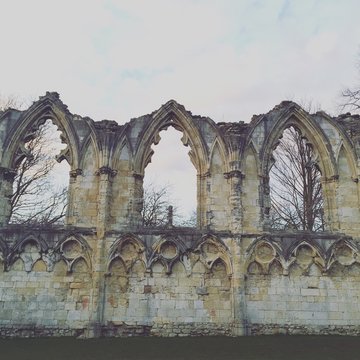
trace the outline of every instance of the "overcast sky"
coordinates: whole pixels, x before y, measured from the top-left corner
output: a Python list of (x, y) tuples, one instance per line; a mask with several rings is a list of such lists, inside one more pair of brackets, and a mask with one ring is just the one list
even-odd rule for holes
[[(145, 0), (93, 1), (89, 0), (0, 0), (0, 26), (1, 42), (0, 65), (0, 91), (1, 95), (16, 94), (23, 98), (34, 99), (48, 91), (57, 91), (72, 113), (89, 116), (95, 120), (112, 119), (122, 124), (130, 119), (153, 111), (170, 99), (174, 99), (194, 113), (211, 117), (215, 121), (250, 121), (252, 115), (267, 112), (282, 100), (311, 101), (332, 114), (337, 114), (340, 90), (360, 81), (356, 68), (360, 50), (360, 0), (348, 0)], [(177, 163), (176, 154), (183, 156), (179, 151), (170, 159), (154, 160), (170, 168), (172, 163)], [(181, 194), (188, 192), (183, 188)]]

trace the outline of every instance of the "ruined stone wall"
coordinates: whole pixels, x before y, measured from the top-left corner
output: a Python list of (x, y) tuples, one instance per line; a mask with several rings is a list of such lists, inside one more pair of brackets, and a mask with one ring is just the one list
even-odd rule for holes
[[(246, 286), (247, 309), (248, 319), (248, 330), (249, 334), (330, 334), (360, 334), (360, 321), (358, 300), (360, 295), (358, 264), (345, 271), (341, 271), (337, 274), (326, 275), (314, 274), (307, 276), (296, 275), (284, 276), (275, 275), (269, 276), (253, 275), (249, 276)], [(347, 280), (343, 281), (345, 276)]]
[(0, 276), (0, 323), (0, 333), (4, 336), (22, 335), (27, 336), (32, 333), (40, 335), (76, 335), (77, 331), (82, 332), (92, 320), (93, 278), (91, 268), (91, 251), (86, 242), (78, 236), (66, 236), (61, 232), (54, 232), (41, 234), (33, 232), (24, 235), (23, 229), (13, 229), (10, 233), (3, 233), (2, 237), (8, 240), (7, 244), (12, 246), (13, 252), (8, 252), (6, 243), (2, 242), (3, 250), (1, 254), (2, 264)]
[[(360, 266), (359, 261), (360, 206), (359, 195), (360, 117), (347, 114), (334, 119), (322, 112), (310, 115), (293, 102), (283, 102), (267, 114), (256, 116), (248, 123), (214, 123), (211, 119), (194, 115), (172, 100), (151, 114), (134, 119), (123, 125), (107, 120), (97, 122), (71, 113), (55, 93), (48, 93), (25, 111), (9, 110), (0, 114), (0, 336), (30, 336), (53, 335), (95, 336), (156, 335), (160, 336), (269, 334), (274, 333), (341, 333), (358, 334), (360, 322), (358, 307)], [(24, 145), (38, 127), (49, 119), (57, 125), (67, 146), (57, 158), (70, 164), (68, 197), (69, 201), (65, 226), (32, 228), (8, 223), (10, 211), (9, 203), (16, 166), (27, 154)], [(272, 231), (269, 226), (270, 195), (269, 190), (269, 172), (272, 162), (272, 152), (283, 132), (289, 126), (295, 126), (315, 149), (318, 165), (321, 170), (327, 230), (321, 233)], [(143, 228), (141, 224), (144, 173), (152, 155), (151, 146), (159, 141), (159, 133), (171, 126), (183, 133), (182, 143), (189, 148), (189, 156), (197, 172), (197, 228), (178, 228), (171, 226), (159, 229)]]
[[(199, 261), (191, 268), (191, 274), (187, 274), (184, 264), (177, 260), (172, 266), (171, 273), (166, 275), (167, 271), (161, 261), (155, 262), (151, 269), (152, 274), (146, 274), (144, 263), (135, 263), (128, 274), (126, 268), (119, 259), (112, 263), (109, 275), (106, 280), (106, 284), (104, 317), (105, 323), (109, 323), (115, 326), (125, 323), (134, 325), (143, 324), (152, 327), (151, 334), (167, 335), (185, 333), (186, 325), (196, 325), (194, 330), (199, 326), (205, 330), (209, 322), (227, 326), (232, 321), (230, 281), (224, 265), (220, 262), (214, 264), (210, 273), (207, 271), (205, 265)], [(172, 256), (171, 249), (165, 249), (167, 257)]]
[(360, 321), (358, 300), (360, 295), (359, 277), (360, 273), (360, 266), (357, 260), (357, 246), (349, 239), (331, 239), (330, 235), (324, 245), (327, 249), (315, 247), (309, 239), (297, 240), (290, 246), (286, 243), (291, 243), (291, 239), (284, 240), (264, 238), (256, 242), (249, 254), (246, 285), (247, 326), (249, 333), (254, 334), (288, 333), (293, 334), (307, 334), (311, 333), (330, 334), (342, 333), (359, 334)]

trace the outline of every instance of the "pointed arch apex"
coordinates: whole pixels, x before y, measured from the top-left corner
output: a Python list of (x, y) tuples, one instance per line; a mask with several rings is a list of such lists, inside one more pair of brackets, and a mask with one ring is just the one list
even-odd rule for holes
[(198, 173), (202, 173), (206, 172), (206, 168), (208, 157), (208, 151), (203, 134), (197, 123), (197, 119), (192, 116), (191, 112), (187, 111), (184, 106), (179, 104), (174, 100), (170, 100), (150, 115), (143, 124), (140, 132), (138, 136), (137, 149), (134, 158), (134, 170), (138, 173), (143, 174), (148, 163), (149, 155), (151, 152), (151, 146), (159, 141), (159, 133), (170, 126), (183, 133), (182, 143), (186, 146), (190, 145), (191, 151), (190, 157)]

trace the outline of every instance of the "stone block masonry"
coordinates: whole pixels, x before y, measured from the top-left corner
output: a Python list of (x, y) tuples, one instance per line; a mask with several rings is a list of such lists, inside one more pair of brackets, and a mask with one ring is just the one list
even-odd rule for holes
[[(283, 102), (266, 114), (256, 116), (248, 123), (216, 123), (207, 117), (196, 116), (172, 100), (150, 114), (134, 119), (123, 125), (107, 120), (98, 122), (72, 114), (61, 101), (57, 93), (47, 93), (25, 111), (8, 110), (0, 114), (0, 336), (70, 336), (83, 337), (106, 336), (173, 336), (283, 334), (360, 334), (360, 270), (359, 243), (360, 225), (359, 160), (360, 116), (346, 114), (333, 119), (323, 112), (309, 114), (293, 102)], [(70, 163), (68, 196), (69, 202), (65, 222), (62, 226), (36, 227), (9, 224), (11, 192), (16, 163), (25, 156), (24, 145), (31, 135), (47, 119), (51, 119), (58, 127), (67, 146), (60, 158)], [(274, 231), (269, 228), (269, 169), (271, 165), (271, 154), (283, 132), (289, 126), (297, 127), (316, 150), (322, 174), (326, 230), (322, 232)], [(151, 145), (158, 141), (160, 131), (171, 126), (183, 132), (182, 142), (191, 149), (190, 156), (197, 172), (197, 228), (166, 227), (160, 228), (142, 228), (143, 176), (152, 154)]]

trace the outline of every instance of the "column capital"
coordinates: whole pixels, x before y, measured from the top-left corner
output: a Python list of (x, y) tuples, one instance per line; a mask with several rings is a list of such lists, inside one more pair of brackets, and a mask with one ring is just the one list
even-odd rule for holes
[(102, 166), (97, 170), (95, 174), (99, 176), (100, 175), (105, 175), (103, 174), (110, 175), (112, 177), (116, 176), (117, 174), (117, 170), (111, 168), (107, 166)]
[(82, 175), (83, 172), (82, 169), (78, 169), (80, 168), (72, 170), (69, 173), (70, 177), (72, 178), (76, 178), (78, 175)]

